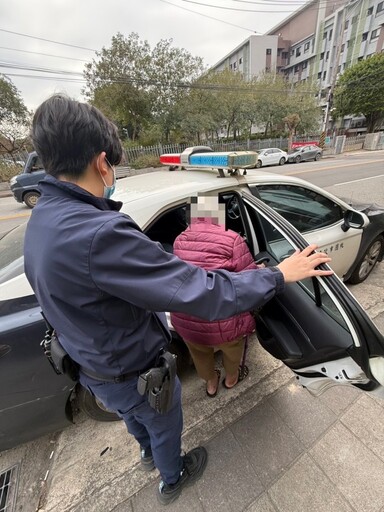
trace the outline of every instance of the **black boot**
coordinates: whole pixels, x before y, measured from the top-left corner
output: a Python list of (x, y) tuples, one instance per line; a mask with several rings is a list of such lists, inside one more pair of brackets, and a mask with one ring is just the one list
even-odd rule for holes
[(167, 505), (173, 502), (180, 496), (182, 489), (196, 482), (202, 475), (206, 467), (208, 455), (206, 449), (203, 447), (198, 447), (188, 452), (183, 458), (183, 468), (181, 471), (179, 480), (173, 484), (167, 484), (162, 480), (159, 485), (158, 494), (158, 501), (163, 505)]

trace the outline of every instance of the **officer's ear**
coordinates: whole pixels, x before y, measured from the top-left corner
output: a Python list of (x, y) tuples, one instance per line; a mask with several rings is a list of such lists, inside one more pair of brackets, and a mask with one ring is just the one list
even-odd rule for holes
[(107, 176), (109, 172), (109, 166), (106, 159), (106, 152), (104, 151), (94, 157), (93, 161), (93, 165), (96, 171), (103, 177)]

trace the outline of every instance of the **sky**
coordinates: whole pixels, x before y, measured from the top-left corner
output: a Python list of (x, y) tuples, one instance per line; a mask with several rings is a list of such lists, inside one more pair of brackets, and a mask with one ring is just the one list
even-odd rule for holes
[[(137, 31), (141, 40), (147, 40), (152, 48), (162, 39), (172, 39), (174, 46), (188, 50), (192, 55), (203, 57), (205, 65), (212, 66), (253, 33), (264, 34), (306, 2), (302, 0), (103, 0), (0, 0), (0, 72), (8, 76), (18, 89), (27, 107), (32, 110), (53, 93), (64, 92), (76, 99), (84, 101), (81, 91), (84, 86), (82, 75), (85, 63), (96, 57), (95, 51), (110, 46), (111, 38), (119, 32), (125, 35)], [(30, 68), (44, 68), (54, 72), (35, 71)], [(226, 8), (209, 7), (206, 4)], [(58, 70), (68, 74), (57, 74)], [(52, 41), (66, 44), (56, 44)]]

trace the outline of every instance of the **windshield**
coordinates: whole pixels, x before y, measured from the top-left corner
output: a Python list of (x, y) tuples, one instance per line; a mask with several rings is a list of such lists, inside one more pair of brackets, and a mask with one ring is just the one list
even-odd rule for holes
[(0, 283), (12, 278), (20, 274), (24, 271), (23, 264), (23, 246), (25, 233), (27, 222), (15, 228), (5, 235), (0, 241)]

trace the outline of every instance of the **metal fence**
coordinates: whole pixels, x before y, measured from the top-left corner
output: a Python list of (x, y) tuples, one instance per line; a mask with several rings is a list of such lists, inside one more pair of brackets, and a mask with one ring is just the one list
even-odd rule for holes
[[(243, 150), (260, 151), (261, 149), (273, 147), (287, 150), (288, 146), (288, 139), (283, 137), (278, 138), (246, 140), (244, 141), (221, 142), (205, 141), (200, 145), (206, 145), (210, 147), (215, 151), (238, 151)], [(141, 146), (124, 149), (124, 162), (129, 165), (132, 162), (142, 156), (151, 156), (160, 157), (161, 154), (172, 153), (181, 153), (187, 147), (196, 145), (195, 143), (185, 144), (162, 144), (158, 144), (153, 146)], [(309, 137), (296, 137), (293, 142), (308, 141), (318, 141), (320, 136), (311, 136)]]
[(358, 150), (363, 148), (366, 135), (361, 135), (357, 136), (351, 137), (346, 137), (344, 145), (343, 152), (353, 151)]

